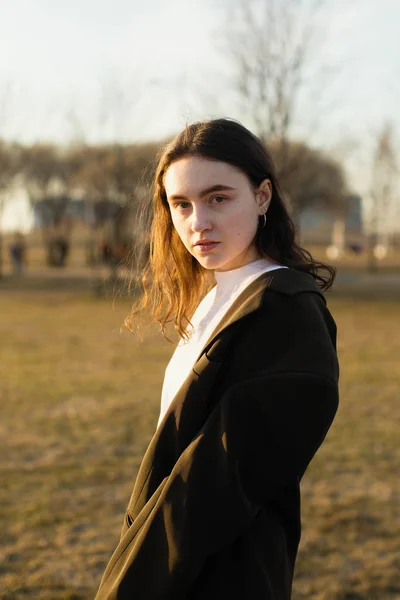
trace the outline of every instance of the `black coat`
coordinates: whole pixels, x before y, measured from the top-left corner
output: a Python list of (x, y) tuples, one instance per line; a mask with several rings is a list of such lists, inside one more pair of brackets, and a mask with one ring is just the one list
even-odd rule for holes
[(326, 436), (338, 407), (338, 364), (336, 352), (336, 327), (323, 295), (311, 276), (292, 269), (281, 269), (261, 275), (241, 293), (213, 333), (189, 375), (169, 407), (144, 456), (127, 510), (120, 541), (106, 568), (96, 600), (206, 600), (239, 598), (245, 600), (286, 600), (290, 598), (295, 561), (301, 532), (299, 483), (309, 463)]

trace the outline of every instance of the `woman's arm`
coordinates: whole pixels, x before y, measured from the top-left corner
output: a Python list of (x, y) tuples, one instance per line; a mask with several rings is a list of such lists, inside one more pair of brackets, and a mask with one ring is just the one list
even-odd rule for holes
[(273, 293), (262, 309), (248, 318), (230, 356), (229, 372), (236, 373), (236, 381), (222, 393), (201, 431), (181, 455), (169, 477), (162, 482), (143, 526), (133, 536), (127, 531), (108, 566), (97, 599), (102, 600), (114, 598), (123, 599), (144, 597), (149, 600), (180, 599), (196, 579), (207, 557), (235, 540), (250, 525), (261, 505), (287, 484), (300, 479), (328, 431), (337, 409), (338, 399), (336, 356), (326, 313), (312, 293), (282, 299)]

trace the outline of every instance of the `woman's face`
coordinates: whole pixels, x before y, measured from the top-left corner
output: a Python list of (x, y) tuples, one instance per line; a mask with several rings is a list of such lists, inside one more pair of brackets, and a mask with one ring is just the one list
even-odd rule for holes
[(228, 163), (210, 160), (200, 157), (185, 157), (171, 164), (164, 177), (164, 184), (173, 224), (180, 238), (187, 249), (204, 268), (219, 271), (236, 269), (260, 257), (254, 241), (258, 225), (259, 216), (266, 212), (271, 198), (271, 182), (265, 179), (255, 191), (246, 175)]

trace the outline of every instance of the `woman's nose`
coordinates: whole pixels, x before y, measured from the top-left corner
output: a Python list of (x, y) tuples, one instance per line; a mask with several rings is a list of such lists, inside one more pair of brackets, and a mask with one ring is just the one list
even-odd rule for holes
[(193, 232), (201, 232), (206, 230), (210, 230), (212, 227), (211, 223), (206, 211), (202, 210), (194, 209), (191, 216), (191, 228)]

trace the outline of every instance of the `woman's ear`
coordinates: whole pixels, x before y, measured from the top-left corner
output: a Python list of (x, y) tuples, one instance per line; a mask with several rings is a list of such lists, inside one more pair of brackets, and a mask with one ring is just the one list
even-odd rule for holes
[(272, 185), (270, 179), (264, 179), (259, 186), (257, 192), (257, 199), (260, 215), (262, 215), (266, 213), (269, 207), (271, 201), (272, 195)]

